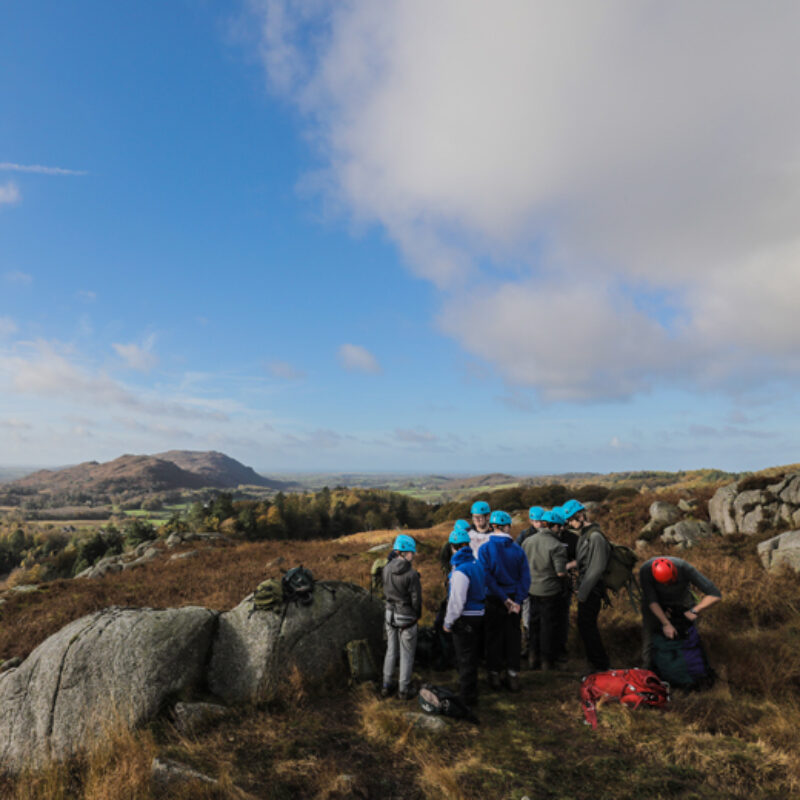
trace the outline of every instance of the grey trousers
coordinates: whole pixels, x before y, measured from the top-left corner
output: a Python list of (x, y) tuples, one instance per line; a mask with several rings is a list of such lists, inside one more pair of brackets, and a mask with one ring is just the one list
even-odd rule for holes
[(391, 685), (396, 665), (399, 658), (399, 670), (398, 691), (407, 692), (411, 678), (417, 642), (418, 627), (416, 623), (410, 627), (402, 629), (394, 626), (387, 621), (384, 626), (387, 642), (387, 648), (383, 668), (383, 686)]

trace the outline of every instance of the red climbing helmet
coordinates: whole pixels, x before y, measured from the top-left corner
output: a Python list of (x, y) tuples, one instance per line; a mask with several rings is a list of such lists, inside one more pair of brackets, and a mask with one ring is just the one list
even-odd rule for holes
[(676, 582), (678, 578), (678, 571), (673, 561), (667, 558), (661, 557), (654, 560), (651, 568), (652, 574), (656, 581), (663, 584), (670, 584)]

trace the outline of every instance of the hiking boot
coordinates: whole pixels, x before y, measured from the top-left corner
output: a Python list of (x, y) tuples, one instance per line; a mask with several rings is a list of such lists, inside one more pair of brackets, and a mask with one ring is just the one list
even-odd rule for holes
[(381, 698), (386, 698), (390, 697), (394, 690), (394, 688), (390, 685), (383, 685), (380, 691)]
[(415, 687), (410, 687), (407, 689), (398, 691), (397, 696), (398, 700), (407, 701), (415, 697), (418, 693)]
[(514, 693), (519, 692), (521, 687), (519, 677), (518, 675), (513, 675), (506, 673), (503, 679), (503, 684), (507, 690)]
[(499, 690), (501, 687), (501, 680), (499, 672), (491, 672), (491, 670), (488, 674), (488, 683), (490, 688), (494, 690)]

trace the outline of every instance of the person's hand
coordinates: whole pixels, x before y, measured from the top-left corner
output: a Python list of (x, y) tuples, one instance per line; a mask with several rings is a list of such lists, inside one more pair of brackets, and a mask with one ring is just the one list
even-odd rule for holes
[(671, 623), (668, 622), (662, 626), (663, 633), (667, 639), (674, 639), (677, 635), (677, 631)]
[(443, 624), (442, 629), (445, 633), (451, 633), (451, 628), (445, 625), (444, 626)]
[(685, 616), (689, 621), (693, 622), (697, 619), (699, 615), (690, 610), (689, 610), (685, 612)]

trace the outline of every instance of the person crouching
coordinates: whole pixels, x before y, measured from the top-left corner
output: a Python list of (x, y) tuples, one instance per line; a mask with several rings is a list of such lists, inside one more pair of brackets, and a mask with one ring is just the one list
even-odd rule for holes
[(422, 604), (420, 575), (412, 566), (416, 548), (415, 540), (410, 536), (403, 534), (396, 536), (393, 549), (396, 556), (389, 561), (382, 572), (385, 601), (385, 629), (387, 645), (383, 668), (383, 683), (380, 696), (387, 697), (392, 693), (394, 670), (399, 658), (398, 699), (407, 700), (415, 695), (410, 685), (417, 642), (417, 622), (421, 615)]
[(483, 633), (483, 620), (485, 612), (485, 578), (482, 566), (475, 558), (470, 546), (470, 539), (468, 531), (456, 529), (450, 534), (449, 543), (452, 552), (451, 561), (452, 568), (448, 581), (448, 598), (443, 627), (443, 632), (452, 634), (459, 680), (459, 698), (469, 707), (478, 703), (478, 663)]
[(503, 511), (493, 511), (489, 520), (493, 531), (488, 539), (478, 550), (478, 559), (484, 570), (486, 583), (485, 641), (489, 685), (495, 690), (503, 684), (511, 691), (519, 691), (519, 676), (521, 656), (520, 610), (530, 588), (530, 573), (527, 559), (521, 547), (512, 540), (510, 534), (511, 516)]

